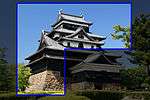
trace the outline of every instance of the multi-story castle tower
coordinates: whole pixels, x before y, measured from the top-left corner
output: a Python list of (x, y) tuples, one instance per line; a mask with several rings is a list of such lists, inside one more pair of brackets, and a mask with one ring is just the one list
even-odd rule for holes
[[(101, 48), (101, 46), (105, 44), (103, 43), (105, 42), (101, 41), (106, 39), (106, 37), (97, 35), (95, 35), (89, 31), (89, 29), (92, 24), (92, 23), (85, 20), (83, 16), (78, 16), (74, 15), (66, 14), (61, 11), (60, 11), (58, 15), (58, 18), (56, 23), (52, 25), (52, 32), (42, 31), (42, 35), (40, 40), (40, 44), (38, 49), (37, 52), (30, 56), (26, 58), (26, 60), (30, 60), (27, 66), (29, 66), (32, 70), (32, 75), (29, 80), (29, 81), (32, 85), (26, 89), (28, 90), (26, 91), (41, 90), (63, 90), (64, 84), (63, 85), (64, 79), (64, 48)], [(65, 52), (67, 53), (66, 60), (67, 64), (66, 65), (66, 72), (67, 76), (65, 77), (68, 77), (67, 84), (72, 84), (70, 85), (66, 85), (69, 87), (73, 87), (71, 88), (77, 87), (81, 90), (81, 85), (79, 85), (85, 83), (85, 82), (93, 80), (92, 88), (98, 86), (102, 86), (105, 82), (108, 77), (108, 83), (119, 83), (119, 79), (118, 77), (120, 68), (117, 64), (115, 59), (119, 57), (117, 56), (101, 53), (99, 51), (81, 50), (69, 50)], [(82, 88), (86, 88), (88, 83), (86, 83), (86, 85), (82, 85)], [(86, 76), (87, 75), (88, 73), (89, 77), (88, 81)], [(95, 79), (91, 79), (94, 77), (95, 75)], [(101, 80), (97, 79), (101, 77)], [(81, 79), (80, 75), (83, 76)]]

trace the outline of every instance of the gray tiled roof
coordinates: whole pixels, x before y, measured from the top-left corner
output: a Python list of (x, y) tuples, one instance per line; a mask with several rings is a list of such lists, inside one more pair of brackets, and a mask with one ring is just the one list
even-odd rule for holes
[(82, 62), (91, 62), (95, 60), (101, 56), (103, 54), (101, 53), (94, 53), (90, 55)]
[(94, 39), (92, 37), (88, 36), (84, 29), (81, 27), (80, 27), (72, 34), (65, 37), (67, 38), (71, 38), (76, 35), (80, 33), (78, 32), (82, 32), (80, 31), (84, 32), (84, 34), (89, 40), (94, 41)]
[(64, 57), (60, 56), (53, 56), (47, 55), (43, 55), (42, 57), (31, 62), (26, 65), (27, 66), (28, 66), (41, 60), (46, 58), (55, 59), (64, 60)]
[(102, 36), (94, 34), (88, 33), (87, 34), (92, 37), (102, 38), (106, 38), (106, 36)]
[[(69, 34), (74, 33), (77, 31), (68, 30), (68, 29), (61, 28), (59, 29), (55, 29), (54, 31), (66, 33), (71, 33)], [(85, 32), (91, 37), (102, 38), (106, 38), (106, 36), (97, 35), (95, 34)]]
[[(119, 72), (120, 68), (120, 66), (116, 63), (114, 63), (105, 56), (105, 53), (104, 55), (101, 51), (101, 53), (94, 53), (90, 55), (84, 60), (80, 63), (71, 68), (71, 71), (72, 69), (73, 73), (76, 73), (82, 71), (100, 71), (115, 72)], [(102, 64), (94, 63), (92, 62), (100, 57), (100, 56), (104, 56), (104, 58), (110, 63), (106, 64)]]
[(70, 30), (62, 28), (58, 29), (55, 29), (54, 31), (66, 33), (74, 33), (75, 31)]
[(68, 14), (63, 13), (59, 14), (59, 19), (57, 20), (64, 19), (80, 22), (87, 23), (91, 24), (92, 22), (85, 21), (84, 18), (85, 17), (79, 16)]
[(74, 33), (65, 37), (71, 37), (78, 33), (82, 30), (85, 32), (83, 29), (84, 28), (79, 27), (76, 31), (72, 32)]
[(69, 40), (72, 41), (76, 41), (89, 43), (94, 44), (92, 43), (97, 44), (102, 44), (103, 46), (104, 42), (102, 41), (98, 42), (85, 40), (85, 39), (74, 38), (70, 38), (62, 37), (61, 39)]
[(45, 42), (47, 47), (50, 48), (57, 49), (64, 50), (64, 47), (61, 45), (56, 41), (52, 39), (45, 35), (42, 37), (44, 38), (44, 42)]
[(81, 63), (81, 64), (77, 66), (79, 67), (77, 67), (73, 69), (72, 68), (72, 73), (75, 73), (85, 71), (101, 71), (112, 72), (119, 73), (119, 72), (121, 68), (119, 65), (115, 65), (105, 64), (89, 63)]
[(27, 60), (31, 59), (29, 58), (31, 57), (42, 51), (42, 50), (46, 48), (56, 50), (64, 50), (64, 47), (61, 45), (56, 41), (52, 39), (45, 34), (48, 34), (44, 31), (42, 31), (41, 45), (43, 43), (44, 43), (47, 45), (37, 50), (37, 52), (29, 56), (30, 57), (24, 58)]

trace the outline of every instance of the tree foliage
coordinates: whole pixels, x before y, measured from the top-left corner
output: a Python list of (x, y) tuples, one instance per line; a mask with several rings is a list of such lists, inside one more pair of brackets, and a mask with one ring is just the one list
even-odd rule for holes
[(121, 79), (122, 79), (121, 83), (122, 85), (127, 87), (127, 89), (142, 89), (149, 88), (150, 84), (150, 78), (146, 73), (144, 67), (143, 67), (139, 66), (141, 67), (128, 68), (130, 69), (122, 70), (121, 73)]
[(130, 53), (133, 58), (133, 60), (131, 60), (132, 62), (137, 64), (146, 66), (147, 67), (147, 71), (149, 70), (150, 62), (150, 15), (141, 15), (141, 16), (136, 18), (133, 24), (132, 29), (133, 30), (132, 34), (133, 42), (132, 47), (134, 51), (135, 52)]
[[(147, 73), (150, 72), (149, 70), (150, 64), (150, 15), (141, 15), (140, 17), (136, 17), (133, 23), (132, 28), (132, 47), (133, 51), (132, 52), (128, 52), (129, 55), (131, 55), (132, 59), (130, 59), (131, 62), (139, 65), (140, 66), (144, 66), (146, 70)], [(128, 47), (130, 46), (129, 37), (130, 37), (129, 33), (130, 35), (129, 27), (122, 27), (119, 25), (117, 25), (113, 27), (114, 29), (114, 33), (112, 35), (114, 40), (115, 39), (121, 39), (125, 42), (125, 46)], [(122, 32), (121, 33), (121, 34), (118, 33)]]
[(26, 67), (22, 64), (19, 64), (18, 67), (18, 81), (19, 85), (18, 83), (19, 87), (19, 90), (24, 91), (27, 86), (29, 86), (28, 80), (31, 74), (30, 71), (32, 70), (28, 67)]
[(16, 70), (16, 66), (12, 64), (8, 64), (6, 60), (5, 59), (5, 50), (7, 49), (1, 48), (0, 49), (0, 91), (15, 91), (16, 81), (15, 82), (16, 73), (15, 68)]
[(7, 64), (7, 62), (5, 58), (5, 53), (6, 49), (4, 48), (0, 48), (0, 64), (2, 65), (3, 64)]
[(120, 39), (124, 42), (124, 46), (125, 48), (129, 48), (130, 46), (130, 27), (129, 26), (125, 27), (124, 27), (120, 25), (116, 25), (113, 27), (114, 31), (112, 34), (112, 38), (115, 40), (119, 40)]
[(0, 90), (3, 91), (8, 91), (8, 87), (6, 86), (9, 84), (5, 81), (9, 80), (7, 79), (8, 77), (8, 68), (7, 61), (5, 59), (5, 49), (4, 48), (0, 48)]
[[(125, 70), (124, 69), (121, 73), (122, 81), (122, 85), (123, 85), (130, 89), (132, 88), (136, 88), (149, 87), (150, 83), (150, 68), (149, 70), (150, 64), (150, 15), (142, 15), (140, 16), (135, 18), (132, 25), (132, 48), (133, 50), (125, 53), (131, 56), (130, 62), (134, 63), (135, 64), (141, 67), (132, 68)], [(112, 35), (114, 40), (115, 39), (121, 39), (125, 42), (125, 46), (128, 47), (130, 45), (129, 42), (129, 28), (127, 27), (122, 27), (119, 25), (117, 25), (112, 28), (114, 28), (114, 32)]]

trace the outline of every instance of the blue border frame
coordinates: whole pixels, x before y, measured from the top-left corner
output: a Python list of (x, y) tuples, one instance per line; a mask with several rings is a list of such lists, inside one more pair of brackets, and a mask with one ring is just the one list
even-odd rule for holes
[[(132, 0), (129, 0), (129, 2), (16, 2), (16, 96), (65, 96), (66, 94), (66, 50), (70, 49), (73, 50), (132, 50)], [(131, 12), (130, 10), (131, 15), (130, 18), (131, 16), (130, 21), (131, 21), (130, 24), (131, 25), (130, 28), (130, 41), (131, 45), (130, 43), (130, 48), (98, 48), (94, 49), (84, 48), (85, 49), (81, 48), (65, 48), (64, 51), (64, 94), (18, 94), (18, 4), (130, 4)]]

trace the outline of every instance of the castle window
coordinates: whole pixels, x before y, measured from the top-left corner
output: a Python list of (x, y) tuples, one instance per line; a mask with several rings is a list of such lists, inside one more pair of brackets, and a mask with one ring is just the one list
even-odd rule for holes
[(91, 47), (92, 48), (94, 48), (93, 44)]
[(96, 45), (97, 48), (100, 48), (100, 45)]
[(69, 43), (68, 41), (67, 46), (70, 47), (70, 42)]
[(83, 48), (83, 46), (84, 48), (83, 43), (80, 42), (78, 46), (79, 48)]

